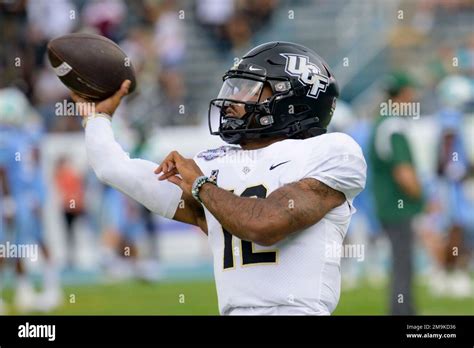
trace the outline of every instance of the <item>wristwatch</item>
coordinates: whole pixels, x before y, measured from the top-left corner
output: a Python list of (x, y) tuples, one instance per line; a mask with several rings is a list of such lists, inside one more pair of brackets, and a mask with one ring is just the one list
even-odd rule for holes
[(86, 128), (87, 123), (89, 119), (100, 117), (102, 117), (108, 119), (110, 122), (112, 119), (113, 118), (109, 115), (105, 113), (93, 113), (88, 116), (84, 117), (83, 116), (82, 123), (83, 128)]
[(192, 195), (196, 200), (202, 204), (202, 202), (199, 196), (199, 193), (202, 186), (206, 183), (210, 183), (217, 186), (216, 181), (206, 176), (201, 176), (197, 178), (196, 179), (192, 186)]

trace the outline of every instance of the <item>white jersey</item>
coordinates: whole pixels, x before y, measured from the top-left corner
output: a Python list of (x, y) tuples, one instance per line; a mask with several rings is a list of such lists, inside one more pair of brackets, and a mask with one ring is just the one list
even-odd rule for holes
[(248, 241), (243, 241), (225, 231), (215, 217), (205, 208), (209, 241), (213, 254), (215, 276), (220, 314), (241, 314), (250, 309), (259, 314), (258, 308), (288, 308), (281, 313), (320, 314), (330, 314), (338, 303), (340, 291), (340, 257), (327, 252), (337, 246), (341, 247), (352, 215), (355, 211), (352, 205), (353, 198), (364, 188), (366, 179), (366, 165), (361, 149), (351, 137), (342, 133), (331, 133), (303, 140), (283, 140), (257, 150), (244, 150), (236, 146), (227, 146), (199, 153), (194, 159), (205, 175), (216, 177), (218, 186), (241, 196), (266, 198), (273, 191), (287, 184), (306, 178), (314, 178), (345, 194), (347, 201), (329, 212), (323, 219), (314, 225), (292, 235), (270, 247), (264, 247)]

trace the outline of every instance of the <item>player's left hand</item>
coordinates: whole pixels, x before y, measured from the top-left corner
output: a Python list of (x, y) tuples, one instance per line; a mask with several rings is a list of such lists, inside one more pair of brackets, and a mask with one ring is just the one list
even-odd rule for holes
[(184, 157), (176, 151), (172, 151), (155, 170), (155, 174), (163, 173), (157, 180), (167, 180), (177, 185), (185, 192), (191, 194), (192, 185), (197, 178), (204, 175), (193, 159), (188, 159)]

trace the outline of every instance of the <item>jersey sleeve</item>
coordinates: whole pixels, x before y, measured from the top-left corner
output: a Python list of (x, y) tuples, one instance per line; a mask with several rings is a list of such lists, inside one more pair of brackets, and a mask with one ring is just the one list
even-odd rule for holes
[(331, 141), (321, 142), (316, 143), (317, 145), (309, 149), (308, 157), (303, 170), (303, 178), (313, 178), (344, 194), (351, 204), (353, 200), (365, 187), (367, 166), (362, 152), (359, 146), (352, 138), (345, 134), (341, 133), (334, 133), (329, 135)]
[(157, 214), (168, 218), (172, 218), (177, 210), (182, 194), (182, 190), (178, 187), (170, 182), (157, 180), (157, 175), (153, 173), (158, 164), (141, 159), (130, 159), (121, 147), (115, 140), (111, 126), (110, 121), (98, 116), (88, 122), (85, 131), (85, 136), (86, 150), (89, 163), (100, 180), (105, 183), (117, 189), (143, 205), (151, 211)]

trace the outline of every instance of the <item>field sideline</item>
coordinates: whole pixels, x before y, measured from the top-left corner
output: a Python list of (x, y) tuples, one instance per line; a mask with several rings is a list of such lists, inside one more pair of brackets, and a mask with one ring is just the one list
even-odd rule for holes
[[(50, 314), (59, 315), (192, 315), (218, 315), (215, 286), (213, 281), (174, 281), (150, 284), (139, 282), (131, 282), (111, 284), (69, 286), (65, 288), (65, 305)], [(377, 288), (366, 284), (355, 289), (344, 291), (334, 315), (387, 315), (387, 289), (383, 287)], [(416, 289), (416, 298), (418, 309), (418, 314), (427, 315), (474, 315), (474, 298), (466, 299), (440, 298), (431, 296), (424, 286), (418, 285)], [(4, 298), (7, 304), (11, 303), (13, 292), (10, 288), (3, 292)], [(18, 314), (10, 310), (9, 314)]]

